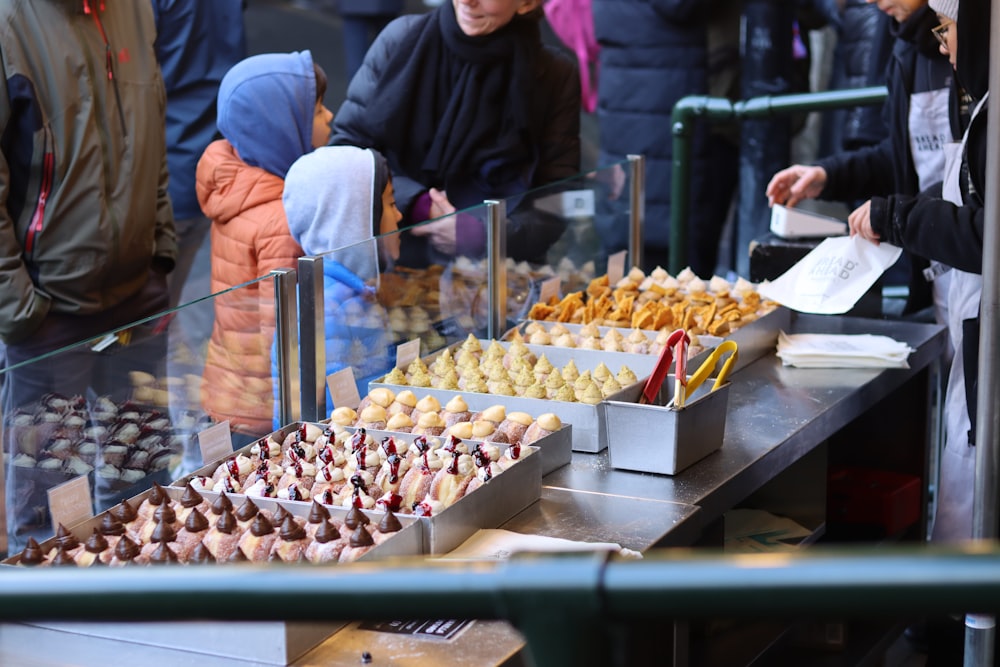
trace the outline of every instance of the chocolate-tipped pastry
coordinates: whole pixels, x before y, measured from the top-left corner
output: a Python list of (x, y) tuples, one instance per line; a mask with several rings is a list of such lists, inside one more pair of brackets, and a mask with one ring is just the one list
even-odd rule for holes
[(190, 533), (195, 533), (207, 530), (209, 527), (209, 520), (196, 508), (189, 513), (184, 525), (184, 529)]
[(176, 512), (171, 506), (170, 504), (165, 503), (160, 505), (159, 505), (153, 514), (153, 519), (159, 523), (161, 522), (172, 523), (177, 520)]
[(307, 523), (312, 524), (319, 524), (324, 520), (329, 519), (330, 515), (328, 510), (320, 503), (315, 500), (313, 500), (307, 520)]
[(320, 543), (325, 543), (340, 539), (341, 535), (334, 524), (328, 520), (324, 520), (316, 531), (315, 540)]
[(36, 566), (44, 563), (44, 554), (38, 542), (33, 538), (29, 537), (26, 546), (22, 552), (17, 562), (22, 565), (27, 566)]
[(125, 529), (122, 523), (115, 515), (109, 512), (103, 514), (100, 522), (99, 529), (102, 535), (107, 536), (119, 536), (124, 535)]
[(402, 529), (402, 525), (398, 519), (392, 511), (386, 510), (386, 511), (378, 525), (378, 531), (382, 533), (390, 533), (397, 532)]
[(126, 564), (132, 562), (140, 552), (140, 546), (127, 536), (123, 536), (118, 542), (115, 548), (115, 557), (120, 564)]
[(107, 540), (98, 528), (94, 528), (92, 535), (87, 540), (84, 545), (84, 550), (92, 554), (99, 554), (108, 548), (109, 544)]
[(242, 522), (248, 522), (254, 519), (258, 515), (260, 511), (257, 505), (248, 497), (241, 506), (236, 511), (235, 515), (238, 520)]
[(70, 551), (76, 548), (80, 545), (79, 541), (64, 525), (60, 523), (57, 530), (55, 538), (58, 545), (67, 551)]
[(357, 506), (352, 506), (345, 517), (344, 524), (348, 529), (353, 530), (359, 526), (364, 526), (370, 523), (370, 519)]
[(236, 563), (247, 562), (249, 560), (240, 548), (236, 548), (229, 557), (226, 562), (232, 563)]
[(155, 543), (159, 543), (173, 541), (177, 539), (177, 533), (171, 522), (165, 519), (160, 519), (156, 524), (150, 536), (150, 542)]
[(352, 534), (349, 540), (349, 545), (353, 548), (366, 547), (374, 545), (374, 541), (371, 535), (363, 525), (359, 525)]
[(224, 491), (222, 491), (211, 507), (213, 513), (217, 516), (222, 515), (225, 510), (233, 510), (233, 504)]
[(125, 500), (119, 505), (111, 509), (110, 513), (116, 517), (122, 524), (127, 524), (136, 519), (138, 514), (134, 507), (130, 504), (128, 500)]
[(306, 538), (306, 533), (304, 529), (295, 519), (291, 514), (288, 513), (281, 525), (280, 532), (280, 538), (285, 541), (301, 540)]
[(213, 564), (217, 561), (202, 541), (199, 541), (192, 552), (188, 560), (188, 564), (194, 565)]
[(161, 541), (149, 557), (149, 563), (153, 565), (174, 564), (179, 562), (178, 556), (169, 545), (166, 541)]
[(184, 507), (189, 509), (196, 507), (204, 501), (204, 498), (194, 488), (189, 482), (186, 486), (185, 490), (180, 500), (180, 504)]
[(75, 560), (68, 550), (61, 544), (57, 546), (57, 552), (54, 558), (52, 559), (50, 564), (54, 566), (60, 566), (75, 565)]

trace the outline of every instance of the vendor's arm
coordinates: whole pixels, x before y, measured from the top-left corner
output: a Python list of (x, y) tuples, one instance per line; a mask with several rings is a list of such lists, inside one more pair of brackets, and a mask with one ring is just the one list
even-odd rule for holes
[(940, 262), (970, 273), (982, 273), (984, 208), (976, 206), (959, 206), (942, 199), (925, 195), (910, 197), (894, 195), (887, 198), (875, 197), (870, 202), (870, 224), (872, 232), (883, 241), (903, 248), (917, 255)]
[[(22, 259), (23, 250), (17, 236), (13, 220), (6, 206), (10, 192), (10, 168), (6, 154), (0, 151), (0, 287), (0, 339), (8, 343), (15, 343), (24, 339), (37, 329), (46, 316), (50, 306), (50, 298), (36, 288)], [(0, 134), (6, 137), (12, 118), (12, 110), (6, 86), (0, 86)], [(0, 61), (0, 74), (6, 82), (6, 75)]]
[(877, 144), (852, 151), (837, 153), (817, 161), (817, 165), (823, 168), (827, 176), (825, 184), (817, 198), (832, 201), (854, 201), (878, 195), (885, 195), (895, 192), (894, 173), (894, 163), (891, 138), (887, 138)]

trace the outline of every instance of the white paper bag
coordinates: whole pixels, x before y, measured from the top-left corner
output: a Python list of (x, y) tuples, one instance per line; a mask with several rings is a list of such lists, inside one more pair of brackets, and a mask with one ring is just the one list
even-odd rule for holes
[(772, 282), (760, 284), (759, 291), (761, 295), (799, 312), (822, 314), (839, 314), (849, 311), (872, 286), (886, 269), (896, 262), (902, 252), (900, 248), (884, 243), (876, 245), (857, 236), (827, 238), (784, 274)]

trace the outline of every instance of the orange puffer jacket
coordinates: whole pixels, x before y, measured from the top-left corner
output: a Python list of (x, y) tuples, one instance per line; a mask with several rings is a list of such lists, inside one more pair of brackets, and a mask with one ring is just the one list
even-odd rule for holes
[[(295, 268), (297, 259), (304, 253), (290, 234), (282, 202), (284, 180), (266, 171), (243, 163), (228, 140), (218, 140), (208, 147), (199, 162), (197, 172), (197, 194), (202, 211), (212, 220), (211, 239), (211, 290), (215, 294), (253, 280), (279, 268)], [(231, 431), (257, 436), (271, 432), (274, 400), (272, 391), (271, 352), (275, 323), (273, 280), (267, 279), (216, 297), (214, 330), (208, 346), (202, 391), (202, 406), (211, 417), (219, 421), (230, 420)]]

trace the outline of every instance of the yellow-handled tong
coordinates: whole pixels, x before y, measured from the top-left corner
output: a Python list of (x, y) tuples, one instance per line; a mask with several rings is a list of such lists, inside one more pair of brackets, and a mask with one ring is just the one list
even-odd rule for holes
[(711, 390), (714, 391), (724, 384), (733, 366), (738, 358), (738, 347), (735, 341), (728, 340), (722, 342), (713, 350), (709, 356), (687, 381), (686, 386), (682, 385), (673, 398), (671, 405), (676, 408), (683, 408), (687, 394), (695, 391), (712, 373), (723, 355), (730, 353), (729, 357), (724, 361)]

